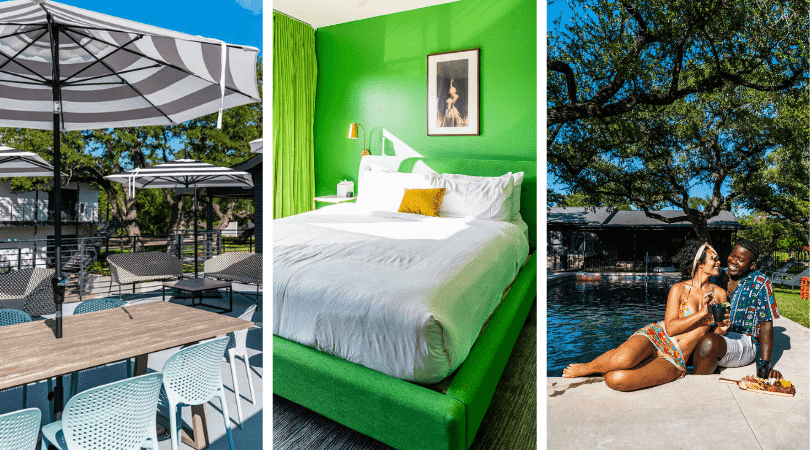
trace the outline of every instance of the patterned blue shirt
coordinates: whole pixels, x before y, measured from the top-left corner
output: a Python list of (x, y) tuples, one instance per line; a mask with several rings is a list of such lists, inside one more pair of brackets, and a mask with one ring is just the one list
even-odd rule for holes
[[(779, 317), (772, 284), (768, 277), (757, 271), (751, 271), (747, 276), (740, 280), (735, 289), (730, 295), (729, 301), (731, 305), (730, 316), (731, 326), (729, 330), (752, 336), (754, 342), (759, 342), (760, 322), (771, 321)], [(721, 270), (717, 278), (717, 284), (726, 288), (729, 278), (725, 268)]]

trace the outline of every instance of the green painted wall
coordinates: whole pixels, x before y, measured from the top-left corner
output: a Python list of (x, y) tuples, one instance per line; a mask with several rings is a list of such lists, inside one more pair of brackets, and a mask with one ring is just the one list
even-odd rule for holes
[[(366, 128), (367, 146), (372, 154), (381, 155), (381, 136), (383, 127), (425, 157), (452, 157), (482, 159), (535, 159), (537, 155), (536, 26), (536, 2), (532, 0), (464, 0), (452, 3), (316, 29), (316, 47), (318, 75), (315, 115), (315, 166), (317, 195), (334, 194), (338, 182), (344, 178), (357, 182), (362, 140), (347, 139), (350, 122), (358, 122)], [(480, 48), (480, 136), (427, 136), (426, 113), (427, 54)], [(392, 154), (391, 144), (387, 143), (387, 154)]]

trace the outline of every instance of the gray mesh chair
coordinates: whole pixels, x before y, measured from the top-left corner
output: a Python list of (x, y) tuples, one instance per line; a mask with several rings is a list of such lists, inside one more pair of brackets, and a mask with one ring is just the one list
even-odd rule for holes
[(175, 280), (183, 280), (183, 264), (177, 257), (160, 252), (131, 252), (108, 255), (107, 260), (111, 275), (108, 296), (111, 292), (113, 281), (118, 285), (118, 297), (122, 296), (121, 284), (133, 284), (133, 293), (135, 293), (135, 284), (145, 282)]
[[(115, 298), (100, 298), (81, 302), (74, 310), (73, 315), (76, 315), (105, 310), (112, 309), (128, 305), (126, 302)], [(78, 383), (79, 373), (86, 371), (80, 371), (73, 374), (71, 378), (70, 395), (71, 397), (77, 394), (78, 388)], [(126, 359), (126, 365), (127, 377), (132, 377), (133, 373), (132, 359)]]
[(40, 268), (30, 268), (5, 273), (0, 275), (0, 308), (9, 308), (22, 310), (32, 317), (37, 317), (55, 313), (55, 306), (53, 300), (53, 292), (50, 280), (55, 270)]
[(50, 444), (60, 450), (135, 450), (143, 448), (158, 450), (158, 443), (156, 429), (156, 412), (162, 377), (161, 373), (153, 373), (96, 387), (80, 393), (70, 399), (65, 407), (61, 420), (42, 426), (42, 450), (46, 450)]
[[(204, 277), (225, 281), (229, 281), (251, 285), (255, 285), (257, 289), (255, 301), (258, 305), (259, 299), (259, 289), (263, 279), (262, 272), (262, 254), (246, 252), (227, 252), (205, 261), (204, 266)], [(250, 298), (244, 291), (242, 294)]]
[(221, 362), (229, 340), (227, 336), (187, 347), (180, 350), (169, 358), (163, 368), (163, 387), (160, 398), (160, 405), (167, 408), (170, 422), (171, 444), (172, 450), (177, 450), (180, 439), (180, 431), (182, 426), (181, 407), (205, 404), (214, 397), (218, 397), (220, 401), (230, 450), (235, 450), (231, 432), (231, 427), (221, 377)]
[[(247, 334), (250, 329), (246, 329), (233, 332), (228, 334), (229, 340), (226, 353), (226, 357), (230, 366), (236, 400), (240, 428), (243, 428), (244, 423), (235, 365), (237, 356), (242, 358), (245, 364), (251, 397), (251, 403), (255, 404), (255, 396), (246, 344)], [(238, 318), (242, 320), (250, 321), (258, 305), (252, 305)]]
[(31, 408), (0, 415), (0, 449), (5, 450), (35, 450), (38, 436), (41, 419), (41, 413), (39, 409), (34, 408)]
[[(32, 320), (30, 316), (23, 311), (12, 309), (0, 309), (0, 326), (5, 326), (31, 322)], [(0, 391), (0, 393), (12, 391), (13, 390), (22, 389), (22, 407), (27, 408), (27, 385), (20, 386)], [(0, 450), (5, 448), (0, 444)]]

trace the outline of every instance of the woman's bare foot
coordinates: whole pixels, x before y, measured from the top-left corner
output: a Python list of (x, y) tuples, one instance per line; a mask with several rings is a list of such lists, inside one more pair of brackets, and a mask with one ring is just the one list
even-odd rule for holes
[(571, 364), (563, 370), (563, 378), (571, 378), (580, 377), (588, 375), (593, 372), (587, 367), (588, 364), (581, 363), (579, 364)]

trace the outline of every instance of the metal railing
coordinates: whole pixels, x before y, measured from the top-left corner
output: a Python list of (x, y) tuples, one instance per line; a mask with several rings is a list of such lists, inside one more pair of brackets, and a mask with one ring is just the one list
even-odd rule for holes
[[(106, 256), (111, 253), (142, 251), (157, 251), (169, 253), (181, 260), (186, 273), (193, 273), (195, 251), (193, 230), (172, 230), (172, 234), (127, 236), (121, 234), (119, 229), (119, 235), (108, 238), (99, 236), (62, 238), (62, 267), (65, 274), (69, 279), (69, 296), (77, 295), (79, 300), (83, 300), (90, 274), (108, 275), (106, 264), (94, 267), (94, 263), (106, 261)], [(53, 239), (17, 239), (0, 241), (0, 273), (12, 270), (40, 267), (55, 268), (55, 252)], [(235, 238), (223, 238), (220, 230), (198, 230), (197, 257), (198, 270), (202, 272), (205, 261), (224, 252), (235, 251), (254, 251), (256, 242), (253, 237), (242, 243), (237, 243)]]
[[(0, 222), (30, 222), (47, 223), (53, 221), (54, 212), (41, 204), (37, 205), (31, 202), (17, 203), (11, 203), (7, 202), (4, 204), (0, 204)], [(72, 222), (94, 222), (98, 220), (98, 206), (91, 206), (82, 210), (61, 211), (61, 216), (63, 221)]]

